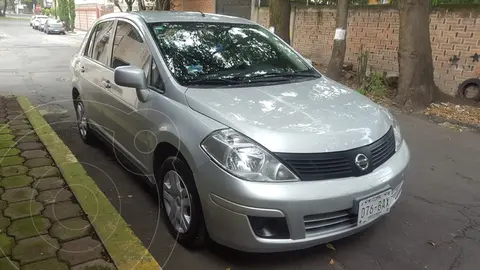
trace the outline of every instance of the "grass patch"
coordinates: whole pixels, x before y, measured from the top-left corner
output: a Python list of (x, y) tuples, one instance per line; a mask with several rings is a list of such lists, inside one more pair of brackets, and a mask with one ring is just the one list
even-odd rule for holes
[(378, 98), (386, 96), (387, 92), (388, 92), (388, 88), (386, 80), (386, 74), (380, 72), (372, 71), (368, 77), (366, 77), (365, 81), (358, 91), (359, 92), (364, 95), (369, 96), (377, 97)]

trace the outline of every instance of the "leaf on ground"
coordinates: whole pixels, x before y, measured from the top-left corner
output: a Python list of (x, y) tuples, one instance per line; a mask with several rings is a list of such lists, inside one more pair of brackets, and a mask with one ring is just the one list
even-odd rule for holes
[(330, 259), (329, 264), (329, 265), (333, 265), (335, 263), (334, 259)]
[(434, 247), (436, 247), (436, 244), (432, 241), (430, 241), (426, 242)]
[(328, 248), (335, 251), (336, 250), (332, 244), (331, 243), (327, 243), (326, 246)]
[(468, 124), (477, 125), (480, 123), (480, 108), (471, 106), (463, 105), (455, 105), (450, 103), (446, 103), (442, 102), (443, 103), (433, 103), (424, 111), (425, 115), (431, 115), (440, 117), (446, 119), (451, 120), (455, 120), (459, 122)]

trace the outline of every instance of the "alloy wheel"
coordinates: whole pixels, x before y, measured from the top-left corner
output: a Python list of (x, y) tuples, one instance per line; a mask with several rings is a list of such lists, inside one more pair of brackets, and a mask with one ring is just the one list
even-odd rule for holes
[(84, 109), (83, 105), (80, 101), (77, 105), (77, 122), (79, 131), (82, 137), (86, 137), (87, 133), (87, 120)]
[(191, 220), (192, 214), (191, 207), (191, 203), (192, 203), (190, 194), (181, 176), (175, 171), (171, 170), (166, 173), (164, 179), (162, 188), (163, 196), (163, 201), (165, 208), (165, 210), (170, 222), (175, 229), (179, 233), (186, 233), (190, 227)]

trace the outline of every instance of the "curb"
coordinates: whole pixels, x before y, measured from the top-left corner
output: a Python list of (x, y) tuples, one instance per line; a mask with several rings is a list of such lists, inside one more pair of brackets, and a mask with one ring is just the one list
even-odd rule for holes
[(75, 196), (82, 209), (88, 218), (115, 265), (120, 270), (131, 270), (136, 269), (157, 270), (161, 268), (157, 262), (136, 236), (121, 216), (87, 173), (81, 164), (37, 110), (26, 97), (18, 96), (17, 100), (38, 136), (55, 162)]

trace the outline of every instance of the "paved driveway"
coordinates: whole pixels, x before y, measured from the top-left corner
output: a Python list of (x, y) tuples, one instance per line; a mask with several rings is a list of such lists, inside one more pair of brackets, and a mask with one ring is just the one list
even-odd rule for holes
[[(402, 197), (389, 216), (384, 218), (371, 228), (355, 236), (333, 243), (335, 251), (322, 246), (302, 251), (268, 255), (246, 254), (215, 245), (209, 250), (191, 252), (177, 246), (157, 217), (157, 202), (148, 193), (140, 179), (130, 174), (120, 166), (108, 147), (93, 148), (82, 144), (75, 128), (73, 108), (70, 99), (68, 63), (82, 39), (82, 35), (60, 36), (49, 36), (28, 27), (28, 21), (12, 20), (0, 20), (0, 94), (11, 93), (26, 95), (38, 105), (51, 125), (79, 159), (103, 191), (160, 263), (166, 269), (249, 269), (452, 269), (478, 269), (480, 245), (480, 137), (478, 133), (454, 131), (411, 116), (400, 115), (399, 120), (412, 153), (412, 163)], [(334, 265), (328, 265), (333, 257)]]

